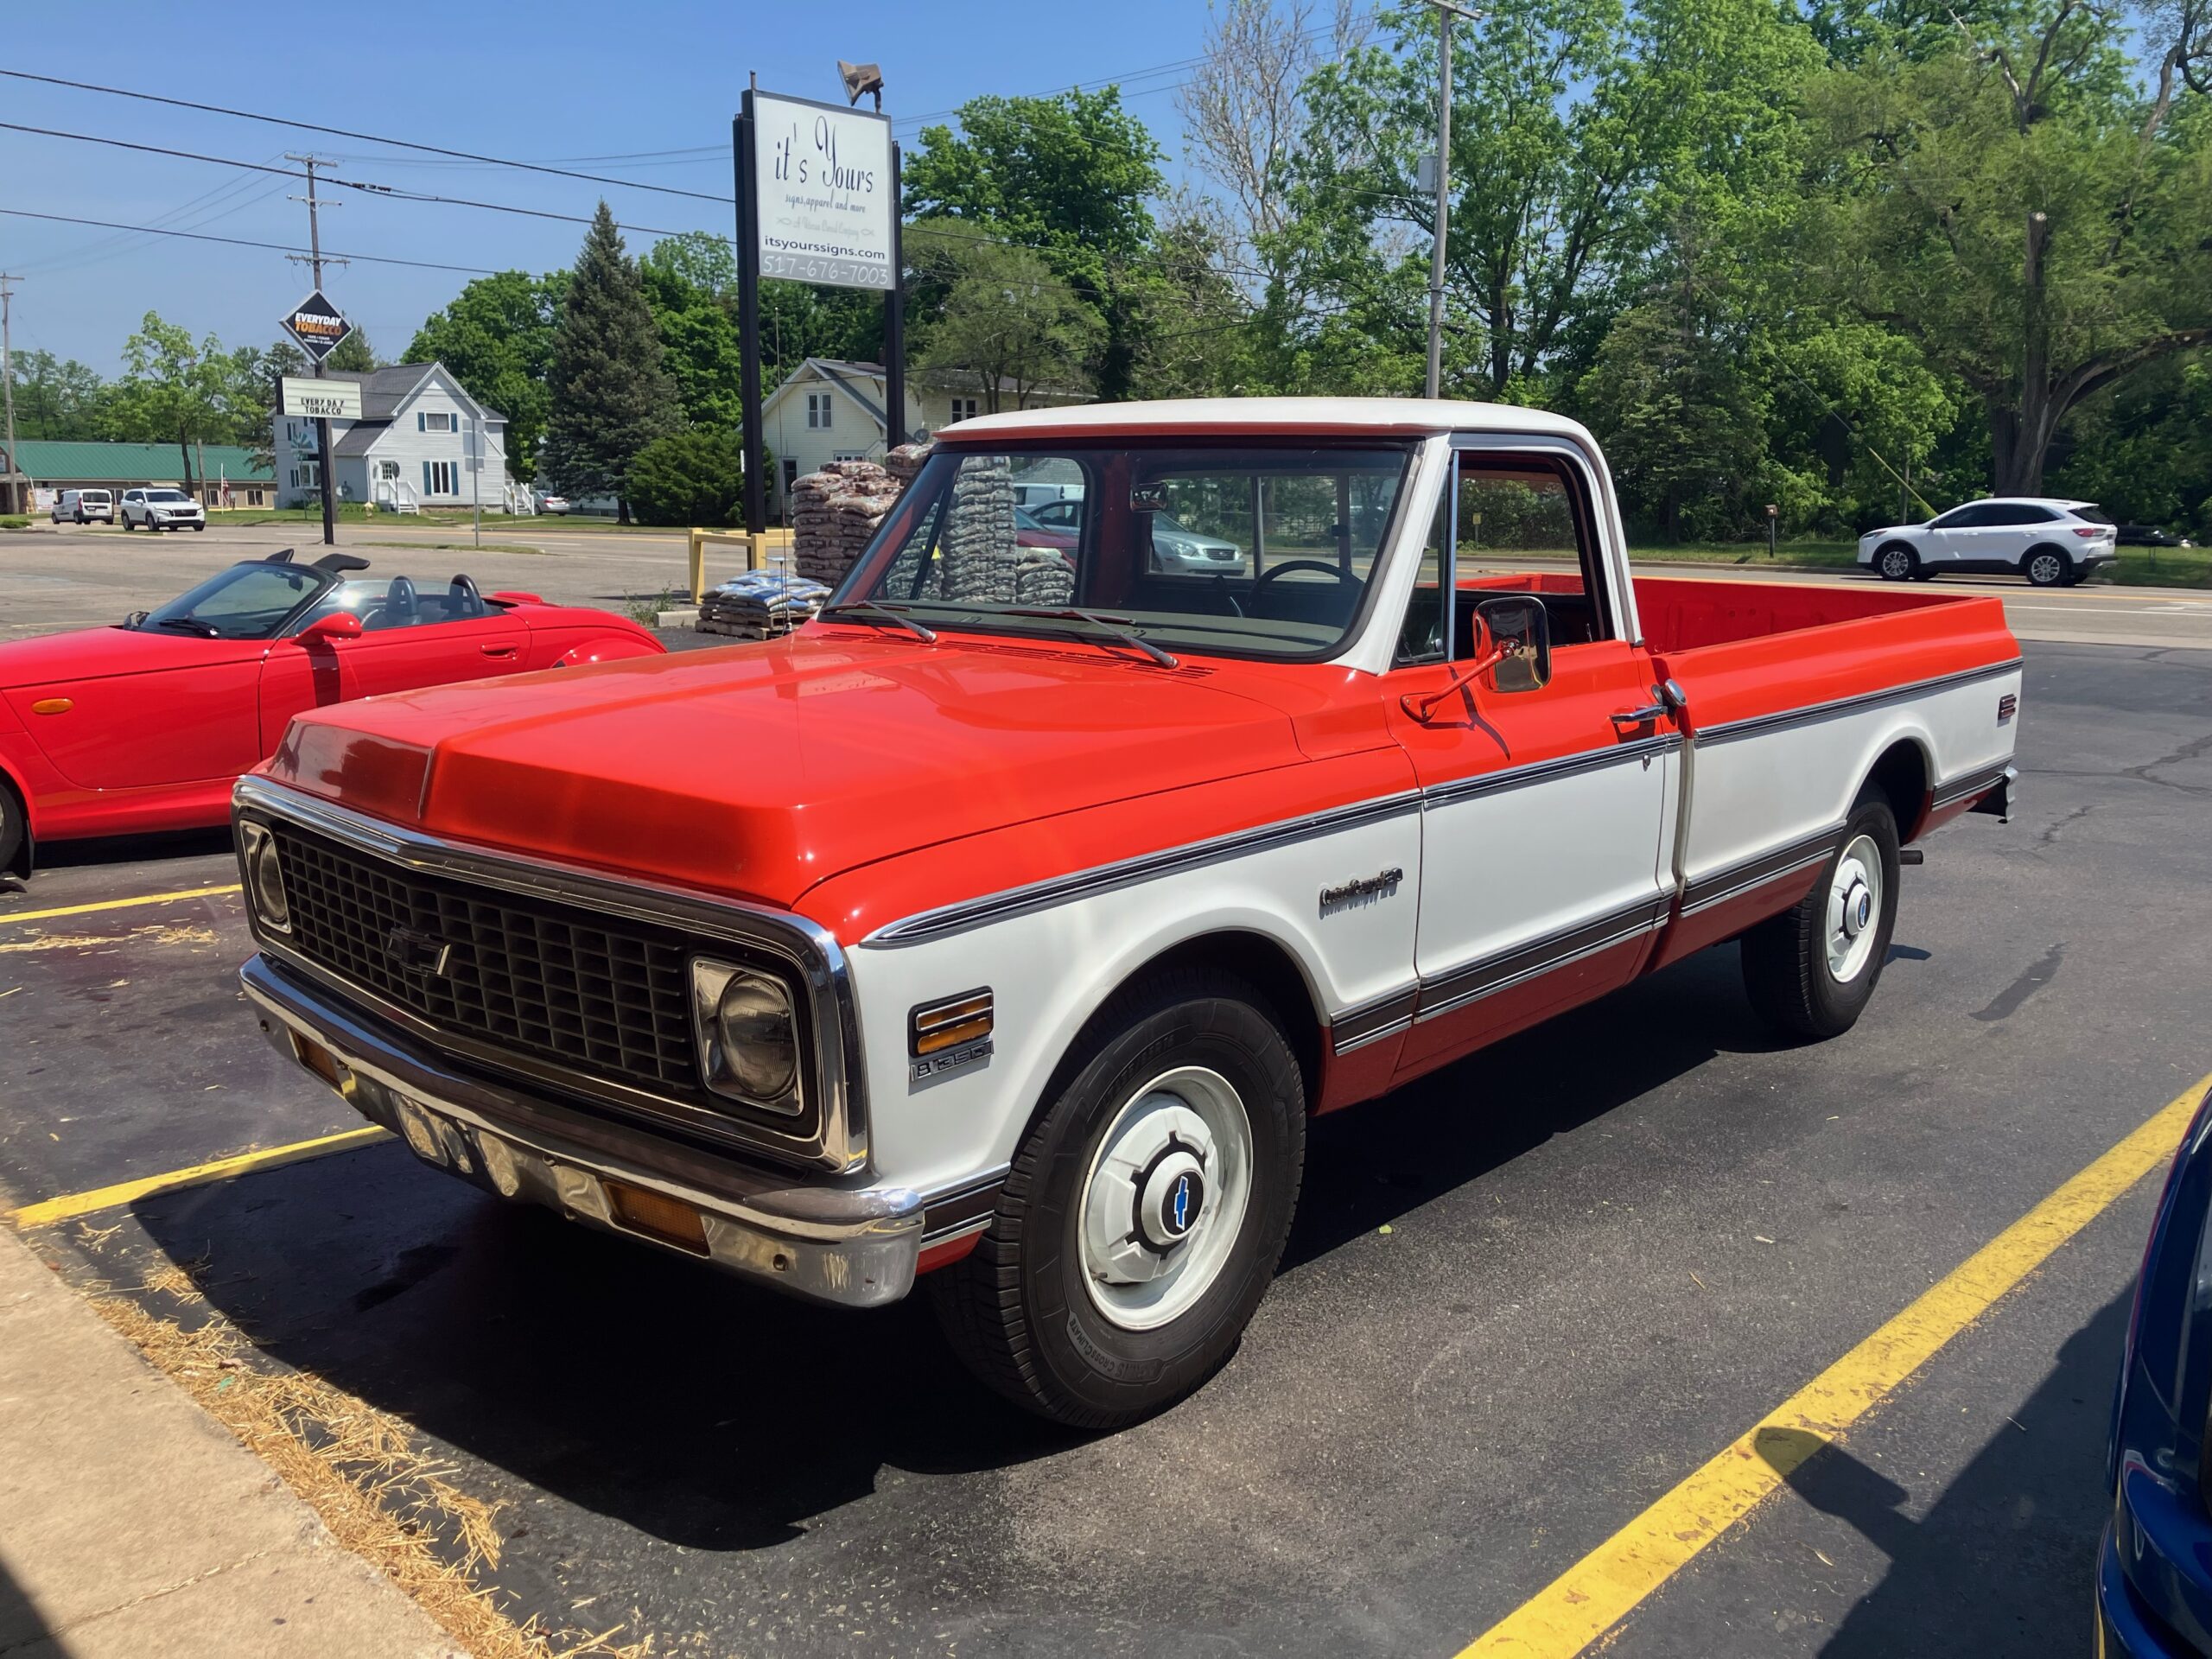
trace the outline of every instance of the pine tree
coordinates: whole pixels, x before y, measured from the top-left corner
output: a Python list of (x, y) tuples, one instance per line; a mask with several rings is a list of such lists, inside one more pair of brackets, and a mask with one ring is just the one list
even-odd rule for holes
[(607, 203), (601, 201), (568, 289), (554, 343), (549, 380), (550, 409), (543, 470), (556, 487), (572, 496), (613, 494), (620, 499), (621, 521), (629, 522), (626, 480), (631, 462), (646, 444), (678, 429), (681, 419), (676, 388), (663, 365), (663, 347), (645, 296), (638, 268), (628, 257)]

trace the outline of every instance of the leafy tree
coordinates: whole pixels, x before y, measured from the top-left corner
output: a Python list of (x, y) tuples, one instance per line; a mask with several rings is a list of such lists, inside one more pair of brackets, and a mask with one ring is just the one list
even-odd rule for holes
[[(1141, 121), (1122, 109), (1117, 87), (1093, 92), (1070, 92), (1055, 98), (980, 98), (960, 107), (958, 136), (943, 124), (925, 129), (918, 149), (906, 160), (902, 182), (907, 208), (938, 225), (940, 239), (994, 240), (1036, 249), (1050, 272), (1103, 319), (1096, 383), (1103, 397), (1128, 396), (1136, 348), (1138, 296), (1128, 290), (1128, 269), (1143, 258), (1155, 231), (1149, 200), (1161, 189), (1160, 149)], [(914, 335), (918, 353), (927, 356), (933, 317), (925, 295)]]
[(85, 441), (99, 438), (107, 388), (98, 372), (75, 359), (57, 360), (49, 351), (28, 350), (13, 353), (11, 361), (16, 431), (19, 440)]
[(975, 391), (988, 412), (997, 412), (1008, 396), (1014, 408), (1025, 407), (1029, 395), (1043, 386), (1065, 387), (1080, 384), (1087, 362), (1100, 344), (1103, 331), (1096, 314), (1033, 252), (1026, 249), (986, 242), (962, 245), (948, 263), (955, 272), (920, 365), (939, 384)]
[(194, 441), (223, 440), (226, 419), (219, 401), (222, 379), (217, 361), (222, 355), (219, 340), (212, 334), (195, 345), (188, 331), (149, 311), (123, 350), (127, 372), (117, 390), (111, 421), (118, 436), (143, 442), (175, 441), (182, 458), (181, 474), (189, 490), (195, 476), (193, 455)]
[(1866, 316), (1915, 340), (1932, 361), (1969, 389), (1983, 407), (1996, 493), (2040, 493), (2050, 447), (2071, 408), (2140, 367), (2212, 340), (2212, 11), (2197, 0), (2152, 17), (2158, 68), (2146, 96), (2125, 71), (2129, 19), (2073, 0), (2037, 0), (2032, 9), (1961, 33), (1950, 48), (1916, 61), (1884, 45), (1818, 82), (1810, 102), (1832, 158), (1823, 242), (1833, 251), (1834, 285)]
[(638, 453), (628, 468), (627, 498), (640, 523), (658, 525), (710, 526), (733, 523), (742, 495), (742, 457), (741, 442), (731, 431), (694, 429), (655, 439)]
[(628, 258), (609, 209), (601, 201), (566, 294), (554, 340), (549, 383), (550, 410), (544, 455), (545, 471), (556, 486), (571, 495), (615, 494), (622, 522), (628, 522), (627, 474), (632, 461), (649, 442), (678, 429), (682, 416), (636, 264)]
[(405, 363), (442, 362), (472, 396), (506, 416), (510, 469), (519, 480), (534, 477), (551, 406), (549, 380), (562, 296), (569, 280), (566, 272), (535, 276), (523, 271), (507, 271), (471, 281), (445, 308), (425, 321), (404, 355)]
[(687, 232), (663, 238), (640, 257), (640, 269), (650, 278), (655, 272), (670, 276), (710, 296), (734, 299), (738, 291), (740, 275), (734, 247), (725, 238), (705, 232)]
[[(727, 296), (694, 283), (669, 263), (649, 257), (640, 264), (640, 281), (662, 344), (664, 360), (675, 385), (684, 418), (696, 425), (735, 429), (741, 423), (741, 335), (734, 294)], [(669, 245), (671, 238), (655, 246), (654, 254)]]
[(2167, 358), (2078, 404), (2069, 423), (2064, 459), (2055, 467), (2054, 487), (2058, 493), (2096, 501), (2118, 521), (2149, 524), (2193, 535), (2201, 545), (2212, 541), (2212, 353)]
[(371, 372), (380, 365), (365, 333), (357, 326), (326, 359), (327, 367), (346, 372)]

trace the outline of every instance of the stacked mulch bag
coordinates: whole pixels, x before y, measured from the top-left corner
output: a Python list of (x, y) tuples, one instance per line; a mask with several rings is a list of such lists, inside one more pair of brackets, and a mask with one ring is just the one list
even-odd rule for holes
[(798, 575), (835, 588), (867, 546), (899, 494), (904, 481), (871, 461), (832, 461), (822, 470), (798, 479), (791, 488), (795, 558)]
[(955, 481), (950, 528), (943, 549), (943, 597), (950, 600), (984, 600), (1009, 604), (1059, 606), (1071, 602), (1074, 575), (1060, 550), (1019, 543), (1011, 474), (1005, 458), (976, 457), (964, 461)]
[(820, 583), (780, 571), (753, 571), (721, 584), (706, 594), (700, 607), (699, 631), (753, 639), (780, 636), (813, 617), (832, 590)]

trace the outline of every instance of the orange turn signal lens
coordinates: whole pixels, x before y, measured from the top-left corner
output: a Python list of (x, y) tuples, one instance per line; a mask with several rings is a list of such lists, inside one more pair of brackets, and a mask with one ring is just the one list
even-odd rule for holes
[(31, 704), (32, 713), (43, 715), (60, 715), (70, 711), (73, 706), (73, 700), (65, 697), (40, 699)]
[(910, 1017), (910, 1043), (912, 1054), (918, 1058), (990, 1035), (994, 1027), (994, 995), (987, 987), (941, 1002), (916, 1007)]
[(703, 1217), (694, 1207), (652, 1190), (609, 1179), (603, 1183), (615, 1218), (625, 1227), (698, 1255), (709, 1254)]

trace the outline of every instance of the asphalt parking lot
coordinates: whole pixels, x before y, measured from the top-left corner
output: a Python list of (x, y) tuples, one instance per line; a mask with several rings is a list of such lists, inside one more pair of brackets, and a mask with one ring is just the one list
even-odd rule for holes
[[(861, 1316), (790, 1304), (666, 1256), (499, 1204), (378, 1140), (190, 1187), (71, 1205), (72, 1196), (359, 1127), (337, 1098), (263, 1046), (234, 985), (247, 939), (225, 836), (64, 848), (26, 892), (0, 897), (1, 1185), (39, 1252), (87, 1294), (120, 1294), (179, 1326), (234, 1325), (252, 1374), (298, 1371), (408, 1427), (429, 1460), (383, 1497), (414, 1504), (431, 1478), (493, 1510), (499, 1558), (477, 1570), (515, 1622), (662, 1653), (1454, 1653), (1516, 1617), (1523, 1655), (1572, 1654), (1569, 1570), (1677, 1512), (1683, 1482), (2211, 1070), (2202, 896), (2212, 881), (2212, 654), (2183, 649), (2032, 644), (2021, 722), (2024, 809), (2006, 826), (1977, 817), (1940, 832), (1907, 880), (1892, 957), (1868, 1016), (1838, 1042), (1785, 1049), (1753, 1021), (1726, 946), (1313, 1130), (1304, 1198), (1281, 1274), (1232, 1366), (1189, 1402), (1133, 1432), (1090, 1440), (1041, 1427), (972, 1387), (917, 1303)], [(2156, 1178), (2121, 1184), (2024, 1282), (1818, 1449), (1758, 1437), (1781, 1488), (1641, 1600), (1610, 1649), (1626, 1656), (2085, 1652), (2110, 1391)]]

